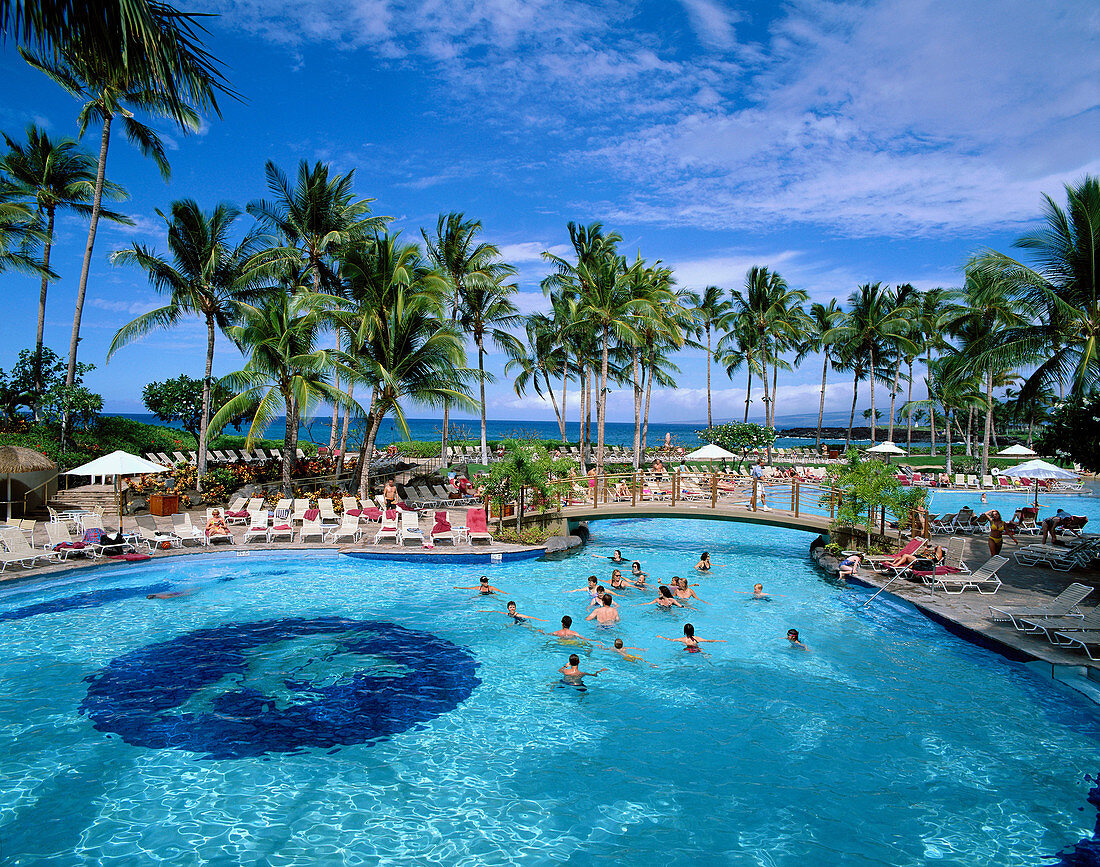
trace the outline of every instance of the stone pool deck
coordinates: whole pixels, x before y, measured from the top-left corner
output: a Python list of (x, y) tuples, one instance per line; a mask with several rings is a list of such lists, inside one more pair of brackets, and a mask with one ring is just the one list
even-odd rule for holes
[[(1100, 604), (1100, 570), (1093, 568), (1059, 572), (1046, 567), (1021, 566), (1011, 557), (1017, 546), (1007, 538), (1001, 553), (1011, 558), (998, 573), (1003, 583), (995, 594), (982, 595), (972, 590), (950, 595), (938, 590), (933, 594), (926, 585), (902, 578), (891, 583), (886, 591), (915, 605), (924, 613), (956, 634), (1020, 661), (1035, 661), (1052, 666), (1051, 674), (1061, 680), (1055, 668), (1068, 667), (1095, 681), (1100, 697), (1100, 662), (1090, 661), (1083, 651), (1054, 647), (1042, 635), (1034, 636), (1015, 630), (1011, 624), (996, 623), (990, 619), (989, 605), (1003, 607), (1016, 606), (1041, 607), (1072, 583), (1082, 583), (1094, 588), (1094, 593), (1083, 602), (1082, 609), (1087, 610)], [(987, 537), (979, 534), (965, 538), (964, 561), (974, 570), (989, 558)], [(869, 587), (878, 588), (886, 584), (890, 578), (862, 568), (859, 578)], [(933, 544), (946, 545), (949, 537), (933, 537)], [(1037, 541), (1036, 537), (1020, 537), (1021, 546)]]

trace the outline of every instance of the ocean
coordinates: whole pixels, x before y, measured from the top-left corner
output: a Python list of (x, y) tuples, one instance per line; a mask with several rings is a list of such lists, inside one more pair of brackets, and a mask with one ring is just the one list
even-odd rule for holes
[[(556, 421), (511, 420), (487, 419), (487, 439), (519, 438), (560, 439), (560, 432)], [(392, 442), (439, 440), (442, 428), (441, 418), (408, 419), (409, 436), (405, 437), (395, 420), (388, 418), (383, 422), (377, 437), (377, 445), (384, 446)], [(703, 444), (695, 432), (706, 427), (705, 423), (685, 423), (651, 422), (648, 431), (648, 446), (662, 445), (666, 435), (670, 434), (673, 445), (692, 449)], [(299, 427), (299, 439), (325, 446), (329, 442), (330, 416), (303, 421)], [(632, 447), (634, 438), (634, 422), (609, 422), (604, 423), (606, 444)], [(480, 422), (476, 419), (451, 419), (452, 435), (458, 433), (460, 439), (480, 440)], [(286, 418), (280, 416), (275, 419), (265, 432), (265, 438), (283, 439)], [(151, 424), (165, 424), (151, 414), (131, 413), (103, 413)], [(813, 439), (779, 437), (775, 445), (782, 448), (812, 445)], [(579, 425), (575, 422), (567, 424), (566, 433), (569, 440), (575, 442), (579, 439)], [(244, 435), (245, 429), (227, 428), (226, 433)], [(800, 416), (798, 421), (790, 420), (786, 424), (805, 424)], [(844, 443), (842, 440), (822, 440), (827, 443)], [(592, 436), (596, 436), (596, 427), (593, 419)], [(781, 420), (779, 426), (783, 428), (785, 420)]]

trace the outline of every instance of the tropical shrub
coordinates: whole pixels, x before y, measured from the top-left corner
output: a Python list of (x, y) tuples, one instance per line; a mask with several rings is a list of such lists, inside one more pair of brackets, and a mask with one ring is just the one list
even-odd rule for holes
[(1100, 472), (1100, 393), (1094, 393), (1086, 397), (1073, 398), (1060, 405), (1054, 412), (1048, 424), (1038, 435), (1037, 449), (1040, 453), (1052, 455), (1067, 463), (1074, 462), (1089, 472)]
[(752, 423), (735, 422), (716, 425), (696, 432), (698, 437), (706, 443), (712, 443), (740, 456), (738, 463), (738, 469), (747, 458), (749, 452), (755, 449), (766, 449), (774, 443), (777, 435), (774, 428)]

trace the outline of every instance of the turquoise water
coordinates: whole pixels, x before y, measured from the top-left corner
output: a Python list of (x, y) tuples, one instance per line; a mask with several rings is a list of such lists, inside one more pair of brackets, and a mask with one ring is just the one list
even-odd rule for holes
[[(907, 607), (881, 598), (865, 612), (866, 591), (834, 584), (808, 565), (806, 534), (740, 525), (684, 521), (598, 522), (587, 550), (560, 560), (481, 567), (379, 563), (330, 554), (191, 557), (114, 570), (48, 587), (8, 587), (0, 596), (0, 839), (6, 864), (59, 864), (111, 862), (331, 864), (716, 863), (743, 865), (890, 864), (1034, 864), (1092, 834), (1096, 812), (1085, 801), (1096, 766), (1100, 712), (1017, 665), (951, 636)], [(584, 622), (586, 575), (610, 576), (610, 563), (592, 558), (618, 548), (641, 561), (654, 578), (689, 573), (706, 605), (668, 613), (637, 605), (654, 597), (636, 591), (621, 601), (622, 627), (605, 631)], [(564, 613), (584, 635), (640, 647), (646, 662), (627, 662), (597, 648), (582, 649), (582, 669), (609, 668), (580, 692), (556, 674), (572, 650), (535, 630), (555, 628)], [(655, 636), (678, 636), (687, 620), (701, 637), (725, 639), (693, 655)], [(486, 599), (450, 586), (475, 584), (483, 571), (506, 596)], [(501, 613), (508, 598), (545, 623), (516, 625)], [(691, 568), (702, 546), (710, 551), (716, 570), (698, 578)], [(810, 651), (795, 650), (783, 636), (798, 627)], [(756, 580), (772, 595), (766, 602), (748, 597)], [(193, 590), (183, 597), (149, 600), (146, 594)]]
[[(981, 503), (981, 491), (966, 492), (932, 492), (929, 501), (929, 511), (936, 513), (951, 513), (968, 506), (979, 514), (995, 508), (1007, 519), (1011, 518), (1015, 511), (1022, 506), (1031, 506), (1034, 502), (1033, 490), (1026, 493), (1016, 491), (1005, 493), (987, 492), (987, 503)], [(1040, 491), (1038, 500), (1040, 505), (1039, 512), (1040, 520), (1055, 513), (1057, 509), (1062, 509), (1074, 515), (1083, 515), (1089, 518), (1089, 524), (1085, 529), (1090, 532), (1100, 532), (1100, 496), (1089, 496), (1065, 494), (1048, 494)]]

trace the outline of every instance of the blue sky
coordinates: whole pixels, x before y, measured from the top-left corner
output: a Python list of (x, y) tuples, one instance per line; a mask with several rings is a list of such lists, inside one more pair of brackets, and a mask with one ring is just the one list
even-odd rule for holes
[[(108, 253), (138, 240), (164, 249), (162, 224), (155, 212), (177, 198), (245, 203), (264, 194), (263, 163), (271, 158), (292, 174), (300, 159), (330, 161), (338, 171), (356, 169), (356, 190), (410, 237), (452, 209), (482, 220), (486, 234), (521, 271), (519, 306), (526, 312), (542, 307), (540, 251), (564, 251), (567, 221), (601, 221), (624, 236), (624, 251), (671, 265), (681, 286), (738, 288), (751, 264), (769, 265), (816, 300), (843, 299), (862, 281), (911, 282), (921, 288), (957, 285), (966, 255), (985, 245), (1002, 249), (1039, 215), (1043, 191), (1063, 201), (1062, 185), (1100, 171), (1100, 7), (1092, 0), (987, 3), (980, 0), (851, 2), (723, 3), (713, 0), (590, 3), (549, 0), (203, 0), (196, 10), (215, 12), (208, 43), (246, 102), (224, 101), (223, 114), (189, 137), (162, 125), (174, 172), (170, 184), (119, 135), (112, 142), (107, 176), (129, 188), (132, 230), (101, 224), (82, 325), (81, 359), (98, 365), (87, 381), (114, 411), (141, 411), (141, 386), (181, 372), (201, 376), (205, 337), (198, 323), (144, 340), (104, 364), (105, 349), (118, 326), (161, 302), (138, 272), (109, 265)], [(24, 64), (10, 43), (0, 50), (0, 128), (16, 138), (31, 119), (58, 135), (75, 134), (76, 103)], [(47, 317), (46, 345), (66, 353), (86, 226), (68, 216), (60, 224)], [(37, 282), (9, 274), (0, 277), (9, 315), (0, 320), (0, 368), (34, 340)], [(652, 418), (658, 421), (697, 421), (706, 417), (702, 353), (684, 352), (678, 389), (655, 396)], [(813, 360), (780, 380), (779, 415), (816, 413), (821, 369)], [(533, 395), (521, 400), (502, 377), (487, 390), (491, 418), (552, 418), (552, 411)], [(715, 416), (741, 417), (745, 382), (714, 371)], [(836, 375), (826, 400), (829, 410), (847, 410), (852, 386)], [(214, 372), (236, 370), (241, 356), (220, 337)], [(632, 419), (630, 394), (610, 397), (610, 420)], [(488, 366), (501, 374), (504, 360), (493, 356)]]

